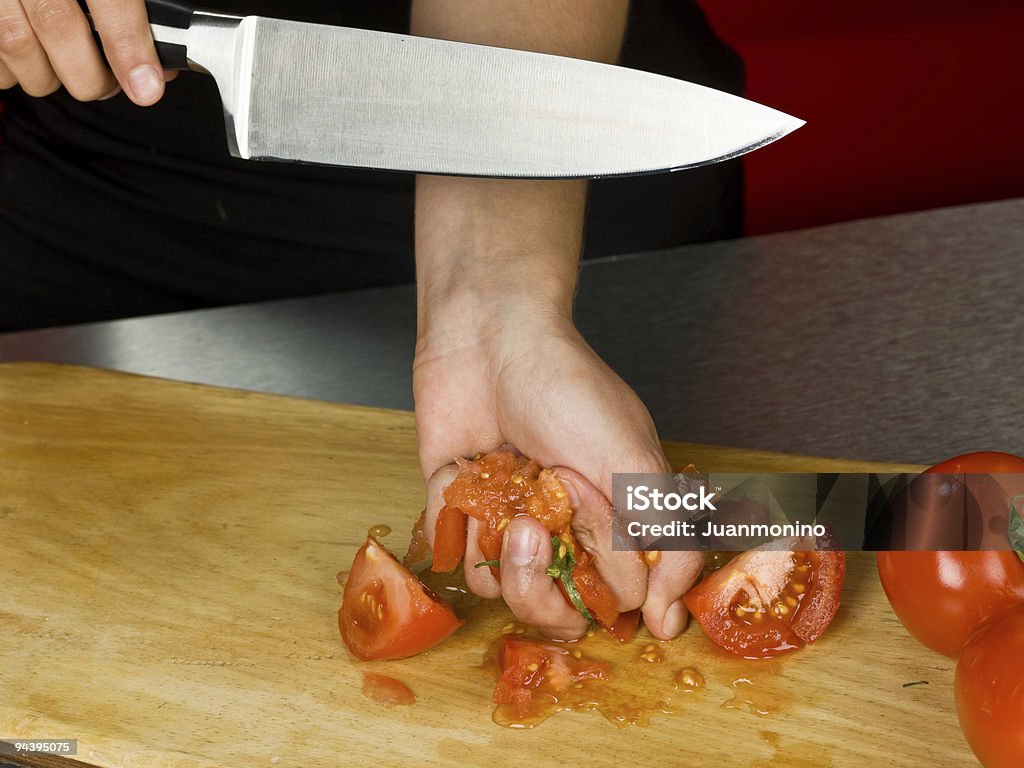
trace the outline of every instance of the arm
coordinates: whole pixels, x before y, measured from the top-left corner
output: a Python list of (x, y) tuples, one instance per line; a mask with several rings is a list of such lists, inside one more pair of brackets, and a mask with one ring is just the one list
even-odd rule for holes
[[(452, 459), (509, 444), (557, 471), (573, 502), (576, 536), (594, 553), (597, 566), (624, 611), (642, 606), (647, 627), (658, 637), (673, 637), (684, 628), (687, 614), (680, 598), (700, 572), (701, 559), (692, 553), (665, 553), (651, 569), (637, 553), (610, 551), (612, 472), (664, 471), (668, 469), (652, 420), (637, 396), (584, 342), (571, 321), (581, 244), (586, 191), (585, 182), (515, 181), (421, 176), (417, 181), (416, 232), (418, 295), (418, 332), (414, 379), (422, 471), (429, 482), (426, 533), (431, 538), (443, 490), (453, 476)], [(416, 34), (613, 61), (621, 45), (628, 3), (619, 0), (543, 2), (532, 0), (486, 3), (461, 0), (413, 0), (412, 31)], [(503, 596), (518, 617), (556, 637), (573, 638), (587, 629), (584, 621), (562, 598), (544, 571), (552, 558), (546, 534), (533, 520), (517, 519), (509, 525), (504, 542), (500, 584), (487, 569), (465, 568), (467, 583), (475, 593), (489, 597)], [(476, 521), (469, 520), (466, 562), (484, 560), (476, 544)]]

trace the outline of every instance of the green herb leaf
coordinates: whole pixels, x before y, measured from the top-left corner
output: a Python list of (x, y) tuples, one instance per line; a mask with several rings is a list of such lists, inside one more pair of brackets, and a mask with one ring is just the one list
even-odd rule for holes
[(1019, 495), (1011, 499), (1010, 506), (1010, 519), (1008, 531), (1011, 547), (1024, 562), (1024, 495)]
[(575, 565), (575, 557), (558, 536), (552, 536), (553, 553), (552, 564), (546, 571), (547, 575), (560, 580), (570, 600), (574, 606), (593, 628), (596, 622), (586, 606), (572, 578), (572, 572)]
[(494, 559), (495, 560), (482, 561), (475, 564), (474, 568), (487, 567), (500, 567), (500, 560)]

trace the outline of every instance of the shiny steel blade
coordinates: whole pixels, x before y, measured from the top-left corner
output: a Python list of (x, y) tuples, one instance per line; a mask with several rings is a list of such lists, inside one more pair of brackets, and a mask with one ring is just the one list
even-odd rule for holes
[[(231, 64), (207, 67), (218, 80), (233, 133), (233, 151), (243, 158), (293, 161), (416, 172), (497, 177), (561, 178), (633, 175), (683, 169), (717, 162), (761, 147), (799, 127), (804, 122), (776, 110), (700, 85), (619, 67), (554, 56), (408, 36), (247, 16), (238, 26)], [(197, 36), (189, 42), (189, 58), (203, 59)]]

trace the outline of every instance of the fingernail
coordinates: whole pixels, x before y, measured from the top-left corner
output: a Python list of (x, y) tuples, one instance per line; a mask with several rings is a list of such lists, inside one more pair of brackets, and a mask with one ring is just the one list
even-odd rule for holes
[(524, 566), (530, 564), (537, 555), (540, 543), (540, 538), (531, 526), (527, 524), (517, 524), (513, 523), (510, 527), (508, 546), (508, 555), (513, 565), (518, 566)]
[(680, 634), (685, 627), (688, 616), (688, 612), (681, 598), (675, 602), (668, 608), (662, 624), (662, 633), (668, 637), (674, 637)]
[(129, 74), (129, 82), (133, 96), (137, 101), (146, 102), (153, 102), (160, 96), (164, 82), (161, 72), (152, 66), (144, 65), (136, 68)]

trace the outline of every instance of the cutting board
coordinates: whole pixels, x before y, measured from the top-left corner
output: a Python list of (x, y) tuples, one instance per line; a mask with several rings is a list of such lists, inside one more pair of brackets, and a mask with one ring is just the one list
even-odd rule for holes
[[(639, 765), (746, 766), (958, 766), (975, 764), (959, 733), (952, 699), (952, 663), (911, 640), (888, 608), (870, 554), (851, 554), (841, 613), (821, 641), (779, 662), (746, 662), (719, 654), (694, 623), (678, 640), (660, 645), (666, 659), (650, 679), (669, 688), (674, 671), (691, 665), (705, 677), (704, 689), (672, 699), (671, 714), (654, 713), (646, 726), (618, 727), (595, 712), (563, 712), (530, 731), (501, 728), (492, 721), (493, 675), (481, 661), (510, 616), (502, 605), (487, 603), (444, 645), (418, 658), (366, 666), (352, 660), (340, 640), (335, 617), (342, 593), (335, 574), (348, 567), (369, 526), (385, 523), (395, 530), (383, 542), (402, 553), (423, 502), (412, 414), (314, 402), (54, 365), (0, 365), (0, 693), (0, 738), (77, 738), (77, 760), (96, 766), (154, 766), (161, 768), (372, 765), (465, 766)], [(722, 471), (874, 471), (882, 465), (685, 444), (666, 445), (672, 463)], [(413, 706), (385, 709), (361, 693), (365, 668), (405, 681), (418, 697)], [(642, 674), (639, 666), (621, 664), (612, 675)], [(636, 655), (651, 638), (634, 640)]]

